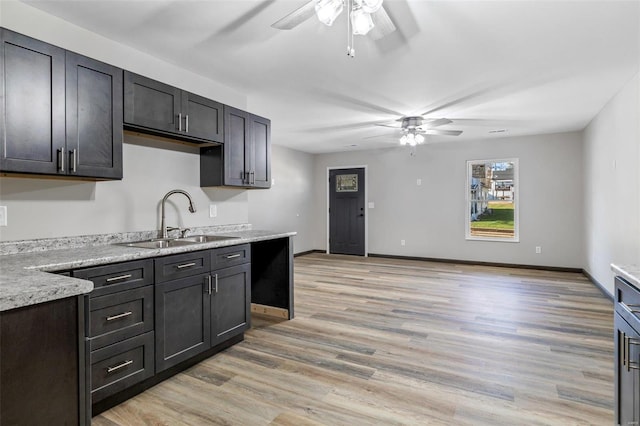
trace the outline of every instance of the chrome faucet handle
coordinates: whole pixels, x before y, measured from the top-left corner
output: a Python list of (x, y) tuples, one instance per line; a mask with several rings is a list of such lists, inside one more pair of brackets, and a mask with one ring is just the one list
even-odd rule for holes
[(179, 228), (181, 234), (181, 238), (185, 238), (187, 233), (190, 231), (190, 228)]

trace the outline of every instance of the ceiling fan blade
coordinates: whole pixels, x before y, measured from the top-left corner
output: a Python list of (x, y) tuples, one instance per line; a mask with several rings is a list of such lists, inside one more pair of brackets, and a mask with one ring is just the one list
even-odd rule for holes
[(376, 135), (365, 137), (361, 138), (363, 139), (367, 139), (386, 138), (396, 138), (397, 136), (393, 133), (388, 133), (384, 134)]
[(284, 30), (288, 30), (292, 29), (308, 19), (314, 15), (315, 11), (315, 0), (310, 0), (302, 6), (287, 15), (279, 20), (272, 24), (271, 27), (278, 29)]
[(377, 126), (387, 127), (389, 128), (400, 129), (400, 127), (391, 125), (376, 123), (374, 124)]
[(378, 40), (383, 38), (397, 30), (383, 6), (379, 8), (373, 15), (372, 13), (372, 19), (374, 23), (374, 26), (368, 34), (370, 38), (374, 40)]
[(453, 136), (457, 136), (463, 133), (461, 130), (447, 130), (431, 129), (427, 129), (422, 132), (429, 135), (440, 135)]
[(426, 126), (427, 128), (431, 128), (449, 124), (453, 123), (453, 121), (449, 119), (443, 118), (439, 118), (441, 119), (425, 119), (423, 122), (423, 126)]

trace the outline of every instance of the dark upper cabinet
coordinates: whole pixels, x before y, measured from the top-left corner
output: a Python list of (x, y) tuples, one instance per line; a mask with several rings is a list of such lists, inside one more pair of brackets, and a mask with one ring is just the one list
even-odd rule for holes
[(124, 75), (124, 123), (126, 127), (148, 133), (171, 137), (175, 137), (194, 142), (223, 142), (223, 106), (218, 102), (184, 91), (172, 86), (126, 71)]
[(110, 179), (122, 179), (123, 112), (122, 89), (122, 69), (70, 52), (66, 52), (66, 148), (69, 153), (68, 173), (74, 175)]
[(270, 120), (254, 115), (242, 110), (224, 105), (224, 146), (205, 147), (201, 149), (201, 186), (232, 186), (250, 188), (269, 188), (271, 181), (270, 156), (271, 147), (270, 132)]
[(0, 71), (2, 77), (1, 96), (5, 101), (0, 103), (0, 132), (2, 139), (2, 154), (0, 158), (0, 171), (6, 172), (50, 174), (57, 174), (62, 160), (60, 149), (65, 147), (65, 50), (4, 29), (0, 29), (0, 37), (2, 44), (2, 51), (0, 55)]
[(251, 129), (250, 133), (251, 143), (251, 153), (250, 157), (251, 163), (249, 167), (252, 187), (263, 188), (270, 188), (271, 182), (271, 171), (270, 167), (271, 159), (271, 142), (270, 138), (271, 132), (271, 125), (270, 120), (262, 117), (251, 114), (249, 123)]
[(223, 104), (182, 90), (182, 111), (185, 116), (184, 121), (184, 128), (185, 132), (188, 136), (211, 141), (222, 142), (224, 130), (223, 125)]
[(0, 59), (1, 76), (3, 81), (2, 92), (5, 102), (0, 105), (0, 128), (2, 135), (2, 155), (0, 159), (0, 172), (73, 176), (102, 179), (122, 179), (122, 70), (117, 68), (4, 29), (0, 29), (2, 48)]

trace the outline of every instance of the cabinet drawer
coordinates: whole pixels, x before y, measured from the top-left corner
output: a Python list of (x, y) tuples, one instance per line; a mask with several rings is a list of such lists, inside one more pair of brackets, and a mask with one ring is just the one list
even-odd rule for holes
[(201, 251), (169, 256), (158, 258), (155, 261), (155, 269), (156, 283), (164, 282), (172, 280), (209, 272), (211, 268), (210, 250)]
[(127, 388), (154, 375), (154, 332), (149, 332), (91, 352), (91, 386), (92, 404), (104, 398)]
[(212, 268), (214, 270), (251, 262), (251, 257), (250, 244), (243, 244), (241, 245), (232, 246), (211, 250)]
[(146, 286), (130, 290), (91, 298), (89, 302), (89, 320), (88, 335), (90, 339), (90, 345), (92, 350), (153, 330), (154, 318), (153, 310), (154, 304), (154, 286)]
[(633, 328), (640, 329), (640, 290), (619, 277), (615, 277), (615, 300), (616, 304), (615, 309), (622, 317), (626, 319)]
[(90, 298), (134, 288), (145, 286), (153, 283), (153, 260), (147, 259), (148, 260), (135, 261), (102, 266), (73, 271), (73, 276), (79, 278), (89, 280), (94, 283), (94, 289), (91, 293)]

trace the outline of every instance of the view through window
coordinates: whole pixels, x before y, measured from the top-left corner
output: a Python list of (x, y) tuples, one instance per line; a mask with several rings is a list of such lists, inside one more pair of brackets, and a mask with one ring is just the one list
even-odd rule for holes
[(467, 239), (473, 239), (507, 241), (518, 241), (518, 211), (517, 204), (518, 159), (502, 159), (500, 160), (475, 160), (467, 162), (467, 191), (468, 203), (467, 228), (466, 233)]

